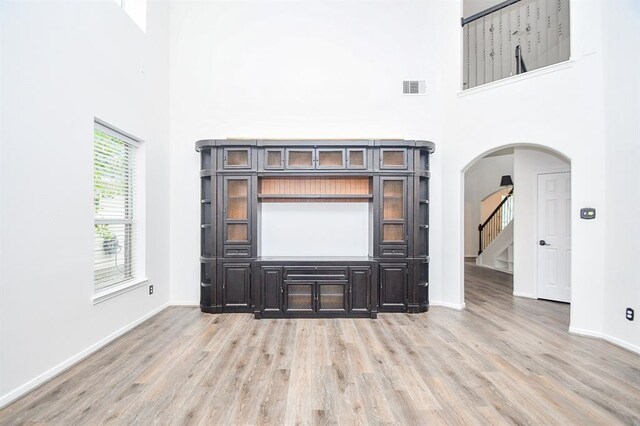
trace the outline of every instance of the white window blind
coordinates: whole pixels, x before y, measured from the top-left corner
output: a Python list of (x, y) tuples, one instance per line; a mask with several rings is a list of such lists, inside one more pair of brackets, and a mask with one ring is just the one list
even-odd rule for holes
[(136, 192), (136, 155), (138, 148), (138, 142), (127, 136), (96, 122), (94, 129), (94, 290), (96, 291), (134, 279), (136, 270), (136, 208), (135, 204)]

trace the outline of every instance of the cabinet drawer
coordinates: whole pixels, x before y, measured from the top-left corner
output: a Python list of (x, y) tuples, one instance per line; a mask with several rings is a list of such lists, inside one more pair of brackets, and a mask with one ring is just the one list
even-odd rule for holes
[(224, 246), (224, 257), (251, 257), (251, 246)]
[(303, 266), (299, 267), (284, 267), (284, 278), (290, 280), (347, 280), (347, 268), (336, 267), (308, 266)]
[(407, 257), (407, 245), (400, 245), (396, 246), (380, 246), (380, 257)]

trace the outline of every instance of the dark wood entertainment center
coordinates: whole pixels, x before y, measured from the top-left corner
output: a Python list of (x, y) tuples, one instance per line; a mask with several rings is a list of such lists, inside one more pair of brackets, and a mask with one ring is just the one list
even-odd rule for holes
[[(423, 312), (428, 310), (429, 246), (429, 157), (436, 147), (432, 142), (412, 140), (200, 140), (195, 145), (201, 156), (201, 303), (201, 311), (210, 313), (239, 312), (254, 313), (256, 318), (297, 317), (376, 317), (378, 312)], [(372, 252), (363, 257), (260, 257), (258, 243), (258, 216), (261, 203), (348, 202), (368, 203), (372, 219)]]

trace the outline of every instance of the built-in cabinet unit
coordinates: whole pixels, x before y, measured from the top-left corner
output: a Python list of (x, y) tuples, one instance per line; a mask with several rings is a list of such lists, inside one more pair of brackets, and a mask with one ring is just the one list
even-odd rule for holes
[[(195, 145), (201, 156), (201, 247), (200, 264), (201, 310), (209, 313), (250, 312), (258, 318), (299, 317), (376, 317), (378, 312), (425, 312), (428, 308), (429, 240), (429, 156), (434, 150), (434, 144), (426, 141), (391, 140), (202, 140)], [(262, 203), (338, 202), (369, 203), (370, 219), (370, 254), (363, 257), (306, 257), (260, 257), (258, 236), (259, 214)]]

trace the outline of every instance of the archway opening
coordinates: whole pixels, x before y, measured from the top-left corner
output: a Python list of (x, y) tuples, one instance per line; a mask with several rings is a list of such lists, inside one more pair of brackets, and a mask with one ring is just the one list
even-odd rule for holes
[(462, 294), (465, 299), (465, 267), (471, 266), (500, 274), (509, 274), (503, 281), (513, 287), (508, 290), (513, 296), (557, 301), (567, 303), (571, 302), (571, 162), (568, 157), (546, 146), (533, 144), (512, 144), (494, 148), (479, 155), (461, 171), (464, 198), (463, 211), (464, 219), (462, 265)]

